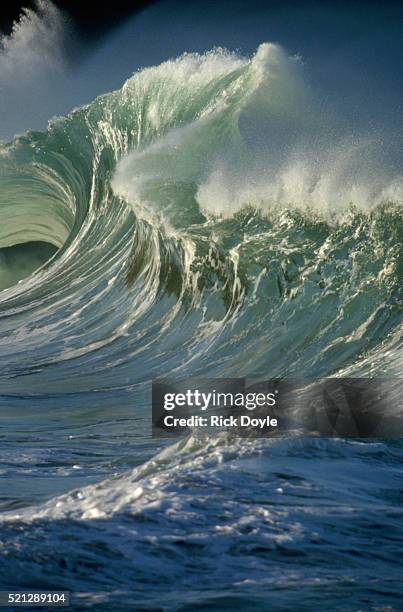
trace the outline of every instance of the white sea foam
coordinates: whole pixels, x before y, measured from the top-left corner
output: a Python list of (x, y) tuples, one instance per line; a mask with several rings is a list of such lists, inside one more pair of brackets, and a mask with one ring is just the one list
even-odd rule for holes
[[(263, 43), (251, 60), (247, 61), (219, 49), (204, 56), (188, 55), (137, 75), (127, 82), (126, 88), (133, 90), (149, 88), (152, 99), (144, 119), (143, 132), (144, 137), (139, 146), (119, 163), (113, 182), (114, 189), (138, 209), (148, 207), (170, 219), (178, 212), (176, 202), (173, 211), (167, 188), (185, 184), (196, 190), (195, 199), (203, 213), (229, 217), (247, 205), (266, 211), (274, 207), (311, 208), (331, 219), (343, 212), (352, 204), (361, 210), (368, 210), (384, 201), (403, 201), (403, 176), (389, 160), (385, 161), (385, 146), (378, 134), (346, 133), (339, 121), (324, 109), (319, 100), (304, 83), (301, 64), (297, 58), (289, 58), (278, 45)], [(216, 94), (195, 112), (196, 117), (184, 125), (182, 121), (174, 121), (178, 107), (185, 110), (200, 100), (203, 90), (216, 87)], [(181, 201), (181, 207), (192, 206), (191, 201)], [(153, 136), (156, 130), (160, 136), (155, 143)]]
[(306, 152), (297, 148), (290, 153), (289, 159), (277, 165), (271, 158), (266, 167), (262, 169), (262, 159), (242, 172), (224, 161), (215, 168), (198, 188), (197, 197), (201, 209), (209, 213), (230, 216), (246, 206), (252, 206), (266, 212), (273, 208), (291, 208), (310, 209), (323, 214), (329, 220), (343, 214), (351, 204), (362, 210), (369, 210), (383, 202), (403, 202), (403, 179), (401, 175), (394, 175), (378, 158), (375, 144), (363, 139), (358, 143), (341, 142), (332, 148)]

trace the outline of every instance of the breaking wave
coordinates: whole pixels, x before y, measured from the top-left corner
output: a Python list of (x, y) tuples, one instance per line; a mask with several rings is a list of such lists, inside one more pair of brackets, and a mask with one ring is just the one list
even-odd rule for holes
[[(329, 441), (288, 441), (242, 442), (218, 438), (202, 443), (193, 439), (155, 455), (157, 443), (148, 439), (149, 380), (162, 376), (255, 377), (395, 376), (401, 373), (402, 287), (403, 260), (402, 175), (396, 165), (385, 162), (385, 144), (376, 134), (350, 135), (339, 131), (337, 122), (325, 113), (304, 81), (301, 62), (273, 44), (262, 44), (250, 60), (218, 48), (204, 55), (189, 54), (137, 73), (121, 88), (51, 123), (47, 132), (30, 132), (0, 147), (0, 186), (0, 381), (3, 416), (23, 420), (25, 429), (36, 433), (17, 469), (5, 459), (5, 472), (21, 484), (34, 463), (63, 483), (44, 504), (40, 481), (23, 502), (10, 496), (3, 501), (2, 546), (8, 561), (0, 571), (0, 579), (9, 589), (18, 568), (19, 586), (59, 586), (99, 591), (99, 599), (83, 600), (82, 605), (121, 601), (123, 578), (143, 595), (154, 579), (166, 594), (173, 575), (184, 590), (167, 595), (166, 609), (194, 604), (186, 596), (186, 580), (196, 598), (194, 578), (201, 569), (211, 578), (213, 558), (219, 558), (218, 582), (231, 579), (233, 596), (262, 610), (265, 589), (289, 589), (277, 604), (297, 606), (300, 591), (338, 589), (342, 605), (353, 591), (356, 605), (361, 605), (362, 580), (376, 581), (375, 546), (363, 553), (361, 539), (375, 529), (377, 508), (385, 521), (376, 528), (394, 530), (398, 510), (389, 488), (397, 474), (390, 468), (386, 481), (374, 480), (374, 493), (359, 485), (385, 457), (394, 464), (399, 444)], [(224, 587), (207, 582), (208, 605), (230, 610), (236, 599), (222, 600)], [(331, 550), (339, 555), (334, 570), (310, 571), (310, 559), (328, 558)], [(335, 470), (330, 490), (315, 465)], [(347, 553), (342, 546), (349, 520), (355, 530)], [(119, 473), (135, 463), (143, 466), (111, 480), (111, 469)], [(278, 570), (267, 576), (267, 560), (278, 563)], [(217, 503), (206, 503), (206, 493), (217, 492)], [(291, 559), (304, 557), (299, 574)], [(95, 450), (82, 454), (76, 443)], [(390, 574), (392, 604), (396, 586)], [(243, 565), (243, 579), (236, 569), (241, 558)], [(343, 518), (333, 516), (335, 503)]]
[[(35, 386), (57, 385), (57, 372), (69, 364), (68, 384), (78, 376), (80, 388), (93, 388), (93, 370), (85, 376), (85, 360), (96, 361), (103, 374), (99, 387), (127, 383), (177, 371), (186, 364), (187, 372), (200, 374), (208, 368), (211, 375), (249, 374), (283, 376), (302, 369), (306, 375), (329, 375), (363, 362), (394, 338), (400, 321), (402, 219), (401, 208), (401, 176), (380, 168), (367, 139), (352, 148), (330, 139), (328, 124), (313, 111), (295, 59), (290, 59), (275, 45), (263, 44), (250, 61), (219, 49), (202, 56), (187, 55), (135, 74), (120, 90), (96, 99), (92, 104), (53, 122), (47, 133), (28, 133), (1, 149), (1, 248), (34, 241), (57, 246), (57, 253), (34, 275), (0, 295), (3, 314), (17, 310), (24, 333), (26, 359), (37, 372)], [(3, 337), (6, 381), (11, 387), (14, 368), (21, 369), (17, 326)], [(44, 317), (52, 319), (52, 328), (43, 325)], [(384, 362), (374, 370), (383, 372), (388, 364)], [(43, 360), (53, 368), (42, 370)]]

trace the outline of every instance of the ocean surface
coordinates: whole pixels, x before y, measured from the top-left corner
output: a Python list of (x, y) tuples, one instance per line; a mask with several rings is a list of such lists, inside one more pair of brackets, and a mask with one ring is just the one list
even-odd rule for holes
[(204, 55), (188, 54), (136, 73), (122, 87), (50, 123), (46, 132), (28, 132), (0, 148), (0, 589), (71, 590), (74, 609), (119, 610), (295, 610), (396, 611), (402, 609), (402, 441), (285, 437), (263, 440), (237, 439), (226, 433), (202, 439), (195, 434), (174, 442), (151, 437), (151, 380), (160, 377), (340, 377), (397, 378), (402, 375), (403, 185), (401, 170), (377, 150), (379, 139), (339, 133), (336, 121), (323, 112), (303, 78), (298, 58), (289, 58), (279, 46), (264, 43), (250, 59), (218, 48)]

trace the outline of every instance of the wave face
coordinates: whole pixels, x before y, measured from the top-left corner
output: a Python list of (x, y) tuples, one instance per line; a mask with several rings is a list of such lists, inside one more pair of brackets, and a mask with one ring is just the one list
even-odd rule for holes
[[(0, 293), (0, 401), (7, 432), (0, 468), (11, 484), (1, 499), (4, 552), (9, 562), (0, 570), (0, 581), (9, 587), (17, 568), (25, 586), (70, 587), (83, 592), (99, 590), (99, 600), (82, 600), (89, 605), (116, 603), (129, 582), (143, 597), (152, 576), (162, 589), (175, 578), (179, 586), (166, 608), (196, 603), (186, 599), (186, 587), (195, 589), (200, 568), (211, 578), (213, 558), (219, 561), (218, 580), (234, 576), (233, 595), (224, 601), (213, 584), (206, 585), (210, 606), (225, 609), (244, 604), (257, 584), (254, 609), (262, 609), (266, 589), (290, 589), (290, 600), (278, 598), (278, 605), (296, 605), (299, 585), (315, 610), (315, 583), (322, 594), (338, 588), (341, 605), (349, 600), (350, 586), (376, 580), (375, 548), (362, 553), (361, 538), (367, 537), (377, 507), (385, 519), (376, 527), (392, 535), (386, 557), (393, 559), (398, 503), (387, 486), (398, 476), (392, 469), (381, 486), (383, 469), (400, 451), (399, 444), (360, 444), (342, 441), (241, 443), (212, 441), (176, 460), (177, 447), (169, 449), (163, 473), (154, 454), (162, 442), (149, 439), (149, 382), (156, 377), (211, 377), (254, 376), (266, 379), (289, 376), (398, 376), (402, 366), (402, 319), (401, 296), (403, 263), (402, 178), (374, 136), (345, 136), (317, 106), (314, 95), (303, 82), (301, 65), (276, 46), (264, 43), (250, 60), (219, 49), (203, 55), (190, 54), (135, 74), (123, 87), (52, 123), (47, 132), (31, 132), (0, 148), (0, 275), (9, 287)], [(312, 463), (327, 471), (332, 456), (341, 457), (330, 489), (323, 497), (325, 482)], [(142, 467), (115, 481), (111, 475), (142, 463)], [(344, 471), (348, 474), (344, 499), (336, 484)], [(361, 484), (373, 469), (375, 494)], [(388, 600), (394, 606), (395, 582), (391, 573)], [(12, 265), (4, 254), (17, 247), (19, 255)], [(325, 561), (335, 552), (339, 559), (333, 571)], [(212, 490), (219, 492), (217, 504), (206, 501)], [(340, 540), (348, 537), (352, 549), (342, 550)], [(51, 535), (44, 554), (43, 531)], [(243, 563), (245, 581), (234, 568)], [(80, 486), (71, 496), (53, 497)], [(319, 576), (309, 565), (324, 565)], [(356, 535), (346, 535), (351, 520)], [(232, 498), (234, 488), (246, 494)], [(23, 526), (24, 545), (17, 536)], [(356, 605), (362, 605), (355, 585)]]

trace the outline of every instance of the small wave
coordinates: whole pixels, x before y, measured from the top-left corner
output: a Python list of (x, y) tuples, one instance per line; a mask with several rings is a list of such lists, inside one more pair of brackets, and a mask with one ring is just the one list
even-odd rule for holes
[[(9, 560), (0, 567), (0, 583), (11, 586), (15, 580), (15, 565), (19, 566), (18, 587), (29, 587), (33, 582), (43, 588), (57, 585), (75, 592), (75, 605), (106, 609), (126, 596), (147, 609), (157, 606), (163, 594), (166, 611), (189, 606), (189, 594), (199, 605), (222, 609), (222, 593), (231, 592), (238, 606), (247, 601), (260, 611), (267, 596), (276, 607), (300, 607), (301, 594), (335, 591), (341, 604), (358, 605), (363, 594), (370, 596), (375, 579), (387, 580), (378, 562), (380, 540), (384, 556), (396, 560), (396, 570), (387, 569), (388, 592), (382, 599), (393, 607), (399, 599), (399, 500), (393, 486), (400, 473), (400, 447), (381, 443), (311, 439), (241, 442), (222, 436), (203, 442), (191, 437), (169, 448), (129, 474), (55, 498), (43, 506), (2, 518), (2, 548)], [(203, 590), (198, 587), (201, 569), (203, 573)], [(386, 540), (384, 533), (395, 535)], [(332, 564), (326, 562), (331, 554)]]

